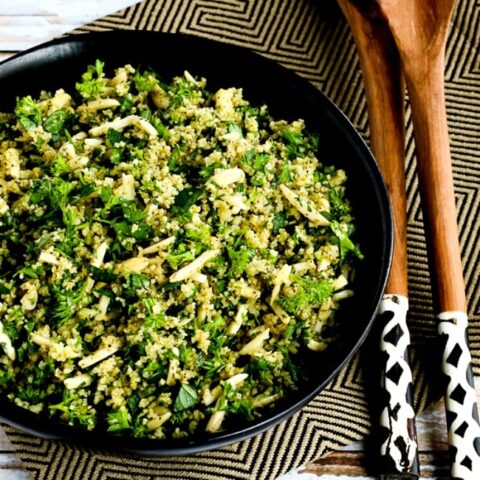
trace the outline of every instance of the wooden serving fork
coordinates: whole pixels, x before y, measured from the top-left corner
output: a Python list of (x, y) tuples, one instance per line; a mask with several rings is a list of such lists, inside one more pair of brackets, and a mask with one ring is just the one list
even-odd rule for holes
[(417, 154), (419, 183), (428, 235), (429, 249), (437, 298), (438, 319), (438, 332), (442, 345), (442, 368), (446, 384), (445, 401), (447, 416), (452, 478), (472, 480), (480, 478), (480, 428), (471, 365), (471, 357), (467, 341), (467, 321), (466, 299), (457, 229), (455, 201), (446, 112), (444, 86), (445, 53), (448, 30), (454, 7), (455, 0), (376, 0), (388, 23), (399, 52), (410, 98)]
[(361, 5), (349, 0), (337, 0), (349, 23), (355, 40), (361, 63), (369, 116), (371, 148), (378, 162), (388, 189), (393, 214), (394, 234), (394, 244), (391, 270), (377, 320), (380, 324), (380, 348), (385, 358), (382, 368), (381, 385), (386, 392), (380, 415), (380, 423), (383, 430), (381, 452), (384, 464), (381, 468), (383, 478), (418, 478), (419, 473), (417, 444), (411, 393), (412, 374), (408, 361), (409, 332), (406, 321), (408, 308), (407, 261), (406, 231), (407, 227), (405, 165), (404, 88), (398, 52), (387, 24), (372, 2)]

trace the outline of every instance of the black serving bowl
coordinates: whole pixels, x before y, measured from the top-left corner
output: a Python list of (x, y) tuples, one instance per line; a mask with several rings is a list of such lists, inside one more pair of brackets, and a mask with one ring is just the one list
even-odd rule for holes
[(267, 104), (274, 118), (292, 120), (303, 118), (309, 130), (320, 134), (319, 157), (324, 164), (331, 164), (344, 169), (348, 175), (347, 194), (353, 205), (357, 226), (356, 238), (366, 258), (359, 264), (354, 284), (355, 296), (344, 303), (338, 314), (340, 339), (322, 353), (305, 353), (307, 381), (274, 408), (266, 411), (263, 417), (232, 430), (210, 435), (202, 434), (190, 439), (166, 440), (139, 439), (117, 436), (100, 431), (87, 432), (21, 409), (4, 397), (0, 397), (0, 417), (5, 422), (41, 437), (76, 441), (84, 445), (126, 450), (153, 455), (188, 454), (236, 442), (264, 431), (290, 416), (321, 391), (360, 347), (372, 325), (389, 271), (392, 245), (392, 223), (387, 193), (377, 165), (371, 153), (350, 122), (336, 106), (307, 81), (272, 61), (243, 48), (189, 36), (148, 32), (117, 31), (97, 34), (80, 35), (53, 41), (17, 55), (0, 65), (0, 111), (12, 109), (16, 96), (29, 94), (35, 96), (42, 90), (65, 89), (72, 92), (75, 82), (91, 63), (98, 59), (105, 61), (107, 72), (127, 63), (137, 66), (150, 67), (161, 74), (167, 81), (186, 70), (195, 75), (207, 77), (207, 88), (211, 91), (221, 87), (243, 87), (245, 98), (255, 105)]

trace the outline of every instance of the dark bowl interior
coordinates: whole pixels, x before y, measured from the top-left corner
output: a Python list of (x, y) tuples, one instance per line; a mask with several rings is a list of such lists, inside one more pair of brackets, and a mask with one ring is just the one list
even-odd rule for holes
[(129, 63), (135, 66), (150, 67), (160, 73), (167, 81), (186, 70), (195, 75), (207, 77), (207, 87), (211, 92), (220, 87), (243, 87), (244, 97), (254, 104), (267, 104), (274, 118), (292, 120), (303, 118), (309, 130), (320, 134), (319, 157), (324, 164), (332, 164), (346, 170), (348, 178), (348, 196), (353, 204), (357, 225), (355, 240), (360, 243), (365, 259), (359, 266), (354, 287), (356, 295), (345, 303), (339, 314), (340, 340), (321, 354), (305, 353), (308, 381), (259, 420), (240, 426), (235, 430), (186, 440), (145, 440), (120, 437), (100, 432), (88, 433), (31, 413), (15, 406), (5, 398), (0, 398), (0, 416), (6, 422), (42, 437), (79, 441), (85, 445), (124, 449), (141, 453), (161, 455), (191, 453), (216, 447), (241, 440), (265, 430), (291, 415), (320, 391), (361, 345), (371, 327), (384, 287), (390, 264), (392, 236), (391, 218), (387, 194), (378, 168), (372, 155), (352, 125), (336, 106), (308, 82), (290, 71), (259, 55), (242, 48), (188, 36), (146, 32), (110, 32), (99, 34), (80, 35), (47, 43), (15, 57), (0, 65), (0, 111), (13, 108), (16, 96), (29, 94), (36, 96), (41, 90), (74, 89), (74, 83), (96, 58), (105, 60), (107, 73), (114, 68)]

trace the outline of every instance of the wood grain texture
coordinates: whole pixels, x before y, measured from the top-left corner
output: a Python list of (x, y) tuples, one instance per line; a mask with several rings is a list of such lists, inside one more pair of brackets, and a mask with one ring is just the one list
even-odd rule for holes
[(0, 452), (6, 452), (13, 451), (13, 448), (9, 440), (4, 431), (0, 425)]
[(21, 0), (0, 2), (0, 51), (21, 51), (40, 43), (46, 42), (52, 38), (61, 35), (95, 19), (137, 3), (140, 0)]
[[(419, 456), (422, 478), (450, 478), (450, 467), (448, 455), (448, 443), (445, 414), (443, 401), (438, 401), (417, 418), (417, 429), (419, 448)], [(301, 472), (317, 475), (329, 475), (338, 479), (343, 476), (365, 479), (375, 478), (368, 475), (368, 470), (365, 466), (365, 455), (363, 443), (355, 443), (341, 451), (334, 452), (306, 466)], [(476, 386), (477, 402), (480, 401), (480, 379), (476, 378)]]
[(438, 312), (455, 311), (466, 312), (466, 296), (458, 237), (457, 216), (454, 192), (444, 88), (445, 50), (448, 29), (454, 6), (454, 0), (428, 1), (411, 0), (405, 1), (393, 0), (379, 0), (379, 4), (384, 15), (387, 19), (401, 57), (411, 104), (418, 164), (418, 174), (429, 243), (429, 253), (433, 268)]
[(28, 480), (29, 476), (25, 471), (21, 462), (15, 454), (14, 454), (12, 446), (1, 427), (0, 428), (0, 480)]
[[(364, 465), (365, 457), (363, 452), (335, 452), (305, 467), (301, 472), (314, 474), (318, 476), (329, 475), (338, 477), (343, 476), (365, 478), (376, 478), (372, 476), (367, 476)], [(421, 471), (421, 478), (449, 478), (449, 462), (447, 452), (442, 451), (440, 452), (419, 452), (420, 462), (424, 466)]]
[(58, 36), (67, 31), (79, 26), (74, 23), (64, 23), (59, 21), (58, 17), (54, 16), (33, 16), (12, 17), (4, 16), (0, 17), (0, 28), (2, 39), (2, 43), (1, 48), (7, 51), (14, 51), (27, 49), (36, 44), (44, 42), (51, 38)]
[(337, 0), (347, 19), (354, 37), (361, 63), (363, 75), (363, 83), (367, 100), (370, 135), (370, 145), (379, 165), (389, 192), (392, 209), (394, 229), (394, 244), (391, 270), (385, 292), (408, 297), (407, 272), (407, 224), (406, 201), (405, 156), (404, 86), (398, 53), (387, 23), (373, 12), (363, 13), (349, 0)]
[[(399, 299), (393, 296), (391, 301), (385, 297), (380, 307), (378, 322), (382, 329), (379, 349), (386, 354), (380, 381), (389, 405), (383, 409), (378, 421), (386, 438), (376, 442), (380, 452), (379, 467), (382, 474), (397, 474), (416, 479), (418, 475), (418, 455), (415, 425), (415, 417), (412, 406), (411, 370), (408, 356), (409, 335), (406, 315), (408, 308), (407, 243), (407, 201), (405, 167), (405, 140), (404, 85), (398, 52), (388, 25), (375, 8), (359, 8), (350, 0), (337, 0), (351, 28), (360, 59), (367, 102), (370, 131), (370, 145), (379, 165), (389, 193), (393, 217), (394, 239), (392, 263), (385, 293), (403, 297), (405, 308), (399, 308)], [(395, 364), (402, 373), (402, 380), (393, 383), (385, 374)], [(396, 328), (403, 340), (394, 345), (383, 340)]]

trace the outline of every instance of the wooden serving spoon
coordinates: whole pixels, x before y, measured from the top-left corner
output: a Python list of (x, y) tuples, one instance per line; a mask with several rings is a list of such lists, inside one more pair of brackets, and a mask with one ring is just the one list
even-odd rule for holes
[(466, 338), (467, 326), (466, 299), (457, 229), (455, 201), (446, 112), (444, 86), (445, 53), (448, 29), (454, 6), (454, 0), (376, 0), (395, 40), (400, 56), (409, 93), (414, 127), (420, 189), (428, 237), (438, 311), (438, 332), (442, 342), (442, 368), (446, 382), (445, 400), (447, 415), (452, 477), (460, 479), (478, 480), (480, 472), (480, 432), (471, 365), (471, 357)]
[[(408, 361), (408, 348), (410, 337), (406, 321), (408, 306), (406, 231), (407, 227), (405, 165), (404, 84), (401, 72), (399, 55), (388, 25), (372, 2), (362, 3), (351, 0), (337, 0), (351, 28), (360, 58), (363, 74), (363, 80), (367, 101), (370, 131), (370, 145), (380, 167), (389, 192), (394, 228), (394, 244), (391, 270), (377, 320), (381, 327), (380, 346), (386, 360), (382, 367), (381, 383), (386, 395), (380, 418), (380, 423), (384, 431), (381, 453), (385, 463), (381, 468), (383, 478), (397, 477), (406, 478), (419, 478), (418, 453), (411, 392), (412, 373)], [(398, 375), (388, 375), (395, 370)]]

